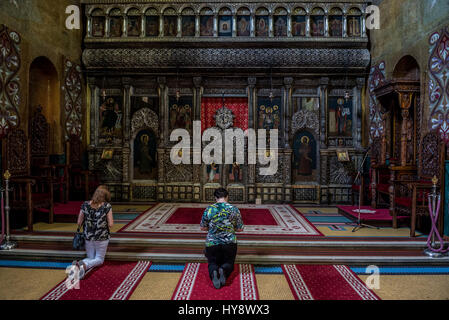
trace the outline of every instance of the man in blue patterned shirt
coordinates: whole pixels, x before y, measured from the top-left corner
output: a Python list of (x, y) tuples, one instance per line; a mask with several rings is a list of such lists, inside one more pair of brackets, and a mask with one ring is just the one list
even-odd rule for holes
[(201, 223), (201, 231), (208, 231), (206, 242), (205, 254), (208, 260), (210, 277), (216, 289), (219, 289), (226, 284), (226, 279), (230, 276), (234, 269), (234, 265), (237, 252), (237, 243), (236, 232), (242, 232), (244, 227), (240, 212), (237, 208), (228, 203), (228, 193), (224, 188), (219, 188), (213, 193), (216, 199), (216, 203), (208, 207), (204, 212)]

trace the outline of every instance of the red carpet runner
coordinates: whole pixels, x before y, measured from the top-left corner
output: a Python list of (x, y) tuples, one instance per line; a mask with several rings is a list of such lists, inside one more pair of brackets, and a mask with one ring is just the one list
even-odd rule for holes
[(374, 293), (346, 266), (342, 266), (296, 265), (282, 265), (284, 274), (290, 286), (292, 292), (296, 300), (380, 300), (380, 298)]
[(213, 284), (209, 277), (208, 268), (208, 264), (191, 263), (187, 264), (179, 283), (171, 300), (258, 300), (259, 298), (255, 275), (253, 266), (248, 264), (235, 265), (235, 269), (227, 281), (226, 286), (218, 290), (214, 288)]
[(80, 290), (73, 289), (69, 290), (66, 285), (66, 280), (63, 281), (43, 297), (40, 300), (127, 300), (131, 295), (145, 274), (148, 272), (151, 262), (145, 261), (139, 262), (107, 262), (101, 267), (90, 271), (86, 274), (84, 279), (80, 281)]

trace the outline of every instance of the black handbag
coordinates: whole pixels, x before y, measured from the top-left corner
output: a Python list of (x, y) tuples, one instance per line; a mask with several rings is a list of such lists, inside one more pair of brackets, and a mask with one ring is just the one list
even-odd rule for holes
[(78, 251), (85, 250), (85, 238), (83, 233), (81, 232), (80, 231), (80, 227), (78, 227), (77, 231), (75, 234), (72, 244), (73, 249)]

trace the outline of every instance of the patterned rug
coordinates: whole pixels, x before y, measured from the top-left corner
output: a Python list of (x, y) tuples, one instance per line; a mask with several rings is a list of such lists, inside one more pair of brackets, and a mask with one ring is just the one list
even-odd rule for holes
[(218, 290), (214, 288), (209, 276), (207, 264), (193, 263), (186, 264), (186, 266), (172, 298), (172, 300), (248, 300), (258, 300), (259, 298), (254, 269), (253, 265), (247, 264), (236, 265), (234, 271), (228, 279), (225, 286)]
[(381, 300), (378, 296), (366, 286), (366, 284), (352, 271), (347, 266), (333, 265), (283, 265), (284, 274), (288, 282), (292, 292), (296, 300)]
[[(246, 236), (284, 236), (288, 237), (307, 236), (323, 236), (306, 218), (293, 207), (288, 205), (257, 205), (245, 204), (237, 206), (241, 212), (245, 228), (241, 235)], [(199, 226), (203, 212), (208, 205), (206, 204), (193, 204), (161, 203), (152, 208), (124, 227), (118, 232), (128, 233), (151, 234), (163, 233), (199, 235), (204, 235)]]
[(149, 261), (133, 262), (121, 262), (107, 261), (102, 267), (89, 270), (86, 274), (84, 279), (80, 281), (79, 289), (69, 289), (65, 280), (61, 282), (53, 289), (41, 298), (41, 300), (128, 300), (131, 295), (143, 277), (147, 272), (151, 264)]

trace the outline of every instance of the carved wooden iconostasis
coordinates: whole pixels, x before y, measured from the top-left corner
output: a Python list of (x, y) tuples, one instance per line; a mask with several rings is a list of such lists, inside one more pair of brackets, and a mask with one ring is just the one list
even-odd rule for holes
[[(168, 201), (213, 202), (213, 191), (220, 186), (228, 188), (232, 202), (254, 202), (259, 199), (266, 203), (350, 203), (354, 168), (358, 167), (363, 158), (362, 137), (362, 93), (370, 57), (363, 16), (366, 1), (358, 0), (345, 4), (320, 1), (313, 3), (276, 2), (247, 4), (234, 1), (227, 3), (204, 3), (198, 0), (188, 4), (171, 2), (144, 4), (140, 2), (121, 4), (105, 1), (83, 0), (88, 25), (83, 56), (90, 94), (90, 123), (89, 170), (101, 170), (101, 180), (110, 187), (115, 201)], [(260, 174), (261, 163), (248, 164), (247, 138), (244, 147), (245, 163), (221, 164), (173, 164), (170, 159), (171, 148), (177, 143), (169, 140), (174, 129), (184, 129), (192, 134), (194, 121), (201, 121), (203, 133), (207, 128), (230, 129), (279, 129), (277, 153), (279, 161), (277, 173), (268, 177)], [(337, 150), (347, 150), (351, 161), (346, 165), (337, 159)]]

